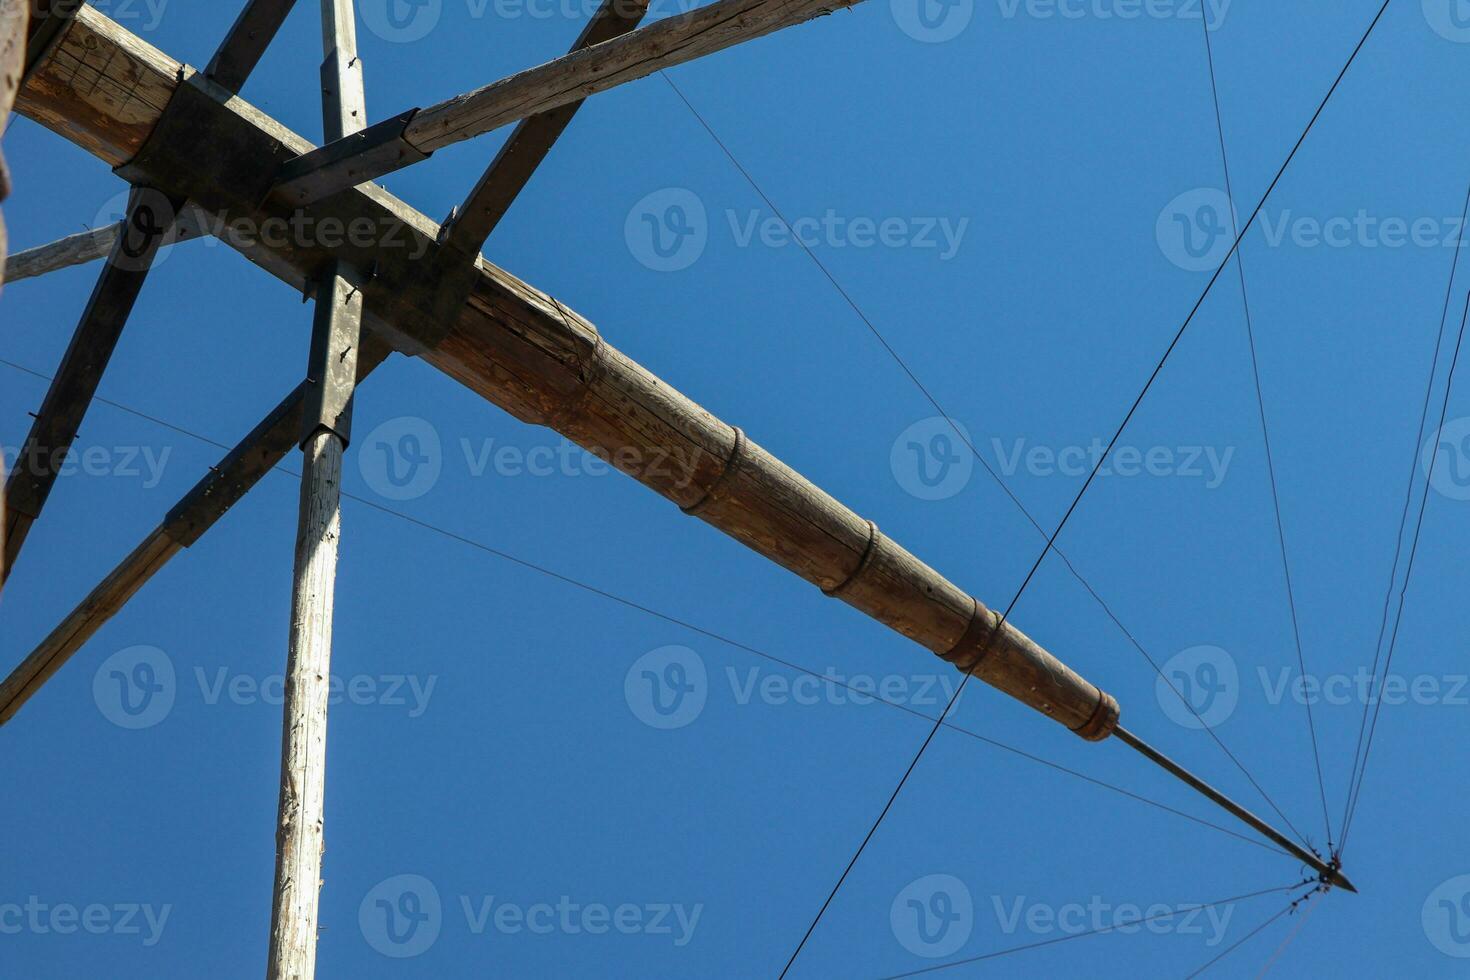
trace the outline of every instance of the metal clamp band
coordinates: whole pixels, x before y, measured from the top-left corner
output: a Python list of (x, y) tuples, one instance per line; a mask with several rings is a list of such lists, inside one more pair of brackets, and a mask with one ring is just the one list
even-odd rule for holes
[(748, 440), (743, 430), (738, 426), (732, 426), (734, 438), (733, 448), (724, 468), (704, 496), (694, 503), (680, 509), (687, 515), (694, 515), (708, 504), (718, 499), (732, 477), (741, 468), (748, 446)]
[(1084, 724), (1073, 729), (1074, 733), (1089, 741), (1100, 741), (1109, 737), (1117, 727), (1120, 715), (1120, 706), (1116, 699), (1105, 692), (1099, 690), (1099, 700), (1092, 714)]
[(1000, 619), (992, 621), (989, 609), (977, 599), (973, 599), (974, 605), (973, 613), (964, 633), (950, 650), (942, 654), (942, 658), (953, 664), (962, 671), (968, 673), (981, 663), (988, 653), (1000, 624)]
[(824, 594), (830, 597), (838, 597), (858, 580), (870, 567), (877, 552), (881, 534), (875, 522), (868, 520), (869, 534), (867, 544), (858, 564), (851, 574), (841, 583), (830, 589), (823, 589)]

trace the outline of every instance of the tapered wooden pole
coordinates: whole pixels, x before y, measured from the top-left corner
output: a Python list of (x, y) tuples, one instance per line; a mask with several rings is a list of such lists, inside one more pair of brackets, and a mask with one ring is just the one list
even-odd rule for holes
[[(314, 976), (324, 834), (325, 764), (335, 582), (340, 534), (340, 486), (360, 337), (362, 312), (361, 285), (352, 271), (335, 262), (317, 285), (317, 305), (307, 382), (309, 390), (304, 418), (303, 465), (283, 722), (283, 748), (268, 980), (311, 980)], [(364, 100), (361, 65), (357, 55), (352, 0), (322, 0), (325, 59), (322, 72), (325, 128), (328, 140), (356, 131), (362, 124)]]

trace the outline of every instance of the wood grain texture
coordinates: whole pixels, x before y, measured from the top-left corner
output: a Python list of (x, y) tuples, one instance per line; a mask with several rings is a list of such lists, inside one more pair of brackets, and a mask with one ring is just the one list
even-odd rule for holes
[[(203, 535), (299, 444), (308, 387), (304, 382), (283, 399), (251, 432), (197, 483), (157, 528), (129, 553), (0, 685), (0, 725), (8, 721), (145, 584), (176, 555)], [(368, 337), (357, 363), (359, 383), (386, 360), (388, 353), (379, 341)]]
[[(16, 252), (10, 256), (4, 269), (7, 282), (16, 282), (45, 275), (52, 272), (89, 263), (104, 258), (112, 251), (123, 226), (122, 221), (68, 236), (46, 244)], [(163, 247), (203, 237), (209, 233), (209, 219), (196, 208), (187, 205), (164, 239)]]
[(322, 859), (326, 745), (335, 580), (340, 532), (340, 489), (343, 446), (334, 434), (319, 431), (305, 445), (286, 677), (274, 895), (267, 980), (310, 980), (314, 977)]
[[(1090, 739), (1107, 737), (1117, 720), (1110, 699), (1008, 623), (1004, 631), (971, 627), (995, 614), (895, 542), (886, 540), (859, 576), (870, 539), (868, 523), (785, 464), (607, 342), (590, 322), (557, 300), (480, 258), (469, 294), (432, 347), (415, 346), (405, 319), (413, 312), (394, 307), (386, 291), (380, 309), (369, 292), (366, 325), (524, 421), (554, 428), (668, 499), (822, 589), (847, 584), (838, 598)], [(426, 242), (437, 242), (440, 226), (372, 184), (333, 197), (333, 206), (342, 214), (357, 209), (393, 214)], [(257, 264), (300, 289), (310, 279), (290, 250), (233, 243)], [(309, 143), (236, 98), (229, 107), (279, 145), (300, 154)], [(121, 36), (127, 33), (87, 12), (80, 26), (94, 36)], [(84, 141), (103, 148), (117, 142), (113, 122), (88, 122), (99, 130)], [(150, 55), (137, 60), (161, 70), (168, 60)], [(60, 81), (48, 67), (43, 73), (52, 92)], [(133, 38), (117, 48), (130, 51), (139, 43)], [(77, 110), (84, 120), (90, 111), (85, 104)]]
[(404, 132), (408, 143), (428, 153), (534, 115), (552, 110), (626, 83), (855, 4), (862, 0), (718, 0), (707, 5), (669, 18), (524, 71), (418, 112)]
[(8, 722), (30, 697), (58, 671), (76, 651), (125, 605), (138, 589), (180, 550), (181, 546), (160, 527), (151, 532), (83, 601), (0, 685), (0, 725)]
[[(8, 125), (10, 112), (20, 87), (23, 70), (29, 11), (29, 0), (0, 0), (0, 136)], [(0, 213), (0, 292), (3, 292), (7, 263), (7, 232), (2, 211)], [(10, 175), (2, 150), (0, 150), (0, 204), (9, 196), (11, 189)], [(0, 459), (0, 515), (6, 513), (4, 484), (6, 479), (4, 462)], [(0, 516), (0, 555), (6, 552), (6, 520)], [(4, 575), (0, 572), (0, 589), (4, 589)]]

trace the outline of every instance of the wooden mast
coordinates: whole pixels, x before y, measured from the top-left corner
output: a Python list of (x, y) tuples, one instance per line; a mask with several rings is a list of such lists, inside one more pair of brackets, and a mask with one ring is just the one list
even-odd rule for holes
[[(363, 295), (357, 273), (344, 263), (333, 262), (318, 283), (302, 436), (303, 465), (283, 720), (283, 742), (268, 980), (309, 980), (314, 976), (322, 863), (327, 723), (335, 582), (340, 534), (340, 487), (360, 342)], [(321, 0), (325, 57), (322, 69), (324, 127), (329, 141), (361, 129), (365, 103), (361, 63), (358, 57), (352, 0)]]
[[(381, 274), (366, 286), (365, 324), (387, 340), (454, 378), (524, 422), (551, 427), (700, 519), (811, 583), (1090, 740), (1107, 739), (1118, 716), (1117, 702), (1045, 649), (972, 596), (768, 451), (735, 425), (723, 421), (616, 348), (591, 323), (564, 304), (491, 264), (440, 244), (441, 227), (378, 187), (365, 184), (305, 210), (344, 221), (394, 222), (401, 246), (380, 252)], [(19, 99), (22, 111), (114, 164), (149, 156), (171, 102), (187, 95), (197, 106), (210, 92), (195, 86), (186, 69), (89, 7), (83, 7), (53, 57)], [(309, 143), (237, 98), (214, 106), (220, 146), (230, 148), (235, 185), (217, 188), (209, 175), (211, 143), (194, 147), (188, 167), (170, 171), (170, 180), (208, 214), (217, 209), (261, 223), (295, 214), (293, 207), (263, 196), (275, 177), (267, 159), (254, 172), (236, 159), (241, 146), (299, 155), (310, 150)], [(225, 236), (225, 240), (268, 271), (301, 290), (320, 275), (322, 253)], [(467, 261), (465, 296), (446, 312), (442, 295), (432, 300), (412, 290)]]

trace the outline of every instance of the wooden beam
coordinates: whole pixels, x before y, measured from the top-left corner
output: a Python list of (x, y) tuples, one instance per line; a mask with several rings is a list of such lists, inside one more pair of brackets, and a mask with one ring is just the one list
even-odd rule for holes
[(862, 0), (718, 0), (708, 5), (604, 41), (417, 112), (400, 117), (382, 128), (374, 127), (372, 137), (329, 144), (285, 165), (277, 192), (295, 203), (308, 203), (412, 164), (437, 150), (527, 118), (579, 102), (592, 95), (755, 38), (855, 5)]
[[(97, 283), (65, 357), (54, 379), (6, 486), (4, 543), (0, 553), (0, 586), (8, 578), (32, 524), (38, 518), (158, 252), (187, 201), (183, 196), (165, 194), (136, 183), (130, 194), (121, 234), (116, 238), (106, 266)], [(251, 0), (211, 63), (210, 72), (226, 91), (236, 92), (250, 74), (295, 0)], [(60, 3), (41, 27), (54, 27), (59, 36), (48, 40), (44, 56), (33, 42), (27, 85), (74, 25), (77, 11), (74, 3)]]
[[(8, 124), (11, 110), (20, 87), (25, 57), (29, 7), (29, 0), (0, 0), (0, 135)], [(0, 287), (6, 282), (7, 264), (7, 236), (3, 216), (0, 214)], [(0, 152), (0, 203), (10, 195), (11, 179), (3, 154)], [(3, 463), (0, 463), (0, 482), (3, 482)], [(0, 510), (4, 500), (0, 499)]]
[[(468, 294), (431, 345), (418, 341), (414, 311), (392, 301), (392, 291), (368, 294), (367, 325), (520, 419), (559, 431), (690, 513), (816, 586), (1089, 739), (1107, 738), (1116, 724), (1117, 703), (1007, 622), (1000, 630), (996, 614), (750, 439), (620, 352), (576, 311), (480, 258)], [(175, 84), (176, 63), (131, 37), (111, 21), (86, 7), (56, 53), (57, 69), (44, 68), (37, 77), (38, 103), (25, 90), (21, 110), (98, 149), (100, 155), (132, 142), (134, 153), (148, 136), (147, 100), (98, 101), (99, 77), (126, 75), (148, 93)], [(394, 214), (412, 241), (434, 250), (441, 228), (379, 187), (368, 184), (331, 200), (334, 215)], [(299, 290), (311, 281), (300, 254), (289, 248), (225, 237), (247, 257)], [(299, 154), (309, 143), (237, 98), (228, 107), (244, 126)]]
[[(175, 555), (194, 544), (298, 445), (309, 387), (304, 381), (276, 406), (261, 422), (175, 505), (161, 523), (143, 539), (0, 684), (0, 726), (11, 720), (32, 696)], [(368, 338), (357, 365), (359, 383), (385, 360), (390, 352), (381, 342)]]
[[(4, 281), (12, 283), (42, 276), (52, 272), (89, 263), (106, 257), (113, 249), (124, 225), (123, 220), (114, 223), (74, 234), (43, 245), (17, 252), (10, 256), (4, 267)], [(206, 236), (209, 232), (208, 218), (195, 207), (186, 205), (171, 229), (165, 236), (161, 248)]]
[(234, 93), (238, 93), (256, 67), (293, 7), (295, 0), (249, 0), (205, 70), (205, 74), (217, 83)]
[[(445, 244), (465, 255), (477, 255), (491, 233), (569, 124), (583, 101), (579, 100), (521, 121), (463, 204), (459, 207), (446, 225)], [(576, 52), (625, 34), (635, 28), (647, 11), (647, 0), (604, 0), (570, 50)]]
[[(8, 125), (10, 112), (20, 87), (26, 61), (26, 43), (28, 34), (29, 0), (0, 0), (0, 136)], [(7, 234), (3, 213), (0, 213), (0, 290), (3, 290), (7, 266)], [(0, 204), (10, 195), (11, 180), (4, 156), (0, 151)], [(4, 485), (6, 478), (4, 462), (0, 458), (0, 516), (5, 513), (5, 496)], [(5, 553), (5, 522), (0, 518), (0, 556)], [(0, 574), (0, 589), (3, 589), (4, 579)]]
[[(283, 740), (276, 834), (276, 855), (267, 980), (312, 980), (315, 971), (324, 834), (326, 748), (336, 574), (341, 534), (341, 466), (349, 435), (353, 389), (361, 340), (363, 299), (360, 273), (343, 262), (332, 262), (319, 283), (307, 373), (308, 395), (302, 421), (302, 470), (283, 714)], [(360, 130), (365, 123), (363, 73), (357, 50), (353, 0), (321, 0), (325, 60), (321, 68), (324, 128), (329, 141)]]
[(0, 584), (9, 576), (32, 524), (39, 518), (101, 380), (164, 237), (184, 201), (148, 188), (134, 188), (129, 197), (124, 231), (115, 242), (107, 265), (95, 286), (59, 368), (52, 381), (6, 484), (5, 543), (0, 563)]

